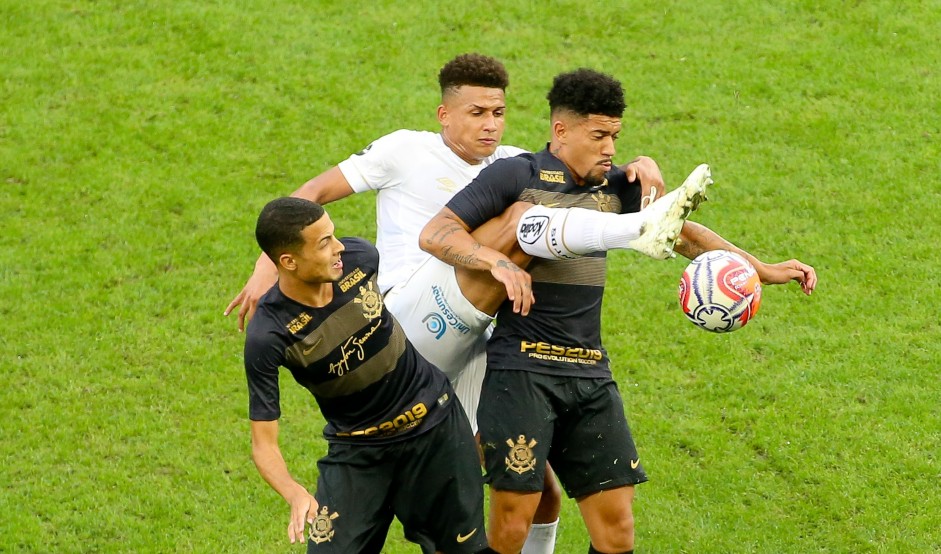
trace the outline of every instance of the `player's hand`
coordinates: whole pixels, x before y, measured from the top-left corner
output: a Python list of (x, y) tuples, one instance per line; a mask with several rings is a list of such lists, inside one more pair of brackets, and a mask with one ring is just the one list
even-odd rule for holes
[(641, 187), (641, 209), (645, 208), (658, 198), (665, 194), (665, 185), (662, 174), (658, 165), (653, 159), (646, 156), (640, 156), (622, 168), (625, 171), (628, 181), (632, 183), (639, 180)]
[(238, 313), (238, 328), (240, 332), (244, 330), (246, 322), (254, 315), (259, 300), (277, 281), (277, 272), (271, 273), (260, 271), (256, 269), (242, 290), (229, 304), (224, 312), (224, 316), (228, 316), (236, 306), (240, 306)]
[(807, 295), (811, 295), (817, 284), (817, 276), (814, 268), (795, 259), (775, 264), (761, 264), (761, 267), (755, 267), (763, 284), (785, 284), (793, 280), (800, 283), (802, 291)]
[(492, 276), (506, 287), (507, 297), (513, 304), (513, 312), (524, 316), (528, 315), (531, 306), (535, 301), (532, 291), (531, 276), (525, 271), (512, 262), (500, 260), (491, 270)]
[(288, 536), (291, 543), (306, 541), (305, 530), (305, 526), (312, 523), (317, 514), (319, 505), (315, 498), (303, 489), (303, 493), (298, 495), (290, 500), (291, 512), (291, 518), (288, 527)]

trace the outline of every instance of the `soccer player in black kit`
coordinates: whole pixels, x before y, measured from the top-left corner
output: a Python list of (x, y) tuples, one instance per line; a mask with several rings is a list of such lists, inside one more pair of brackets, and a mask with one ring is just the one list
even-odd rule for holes
[[(474, 436), (446, 375), (419, 355), (384, 305), (376, 284), (379, 256), (373, 244), (358, 238), (336, 239), (332, 221), (319, 204), (293, 197), (273, 200), (263, 208), (256, 225), (256, 241), (277, 266), (280, 280), (261, 300), (247, 330), (244, 357), (248, 385), (253, 459), (262, 477), (290, 504), (289, 539), (303, 541), (308, 528), (308, 553), (380, 553), (393, 517), (400, 519), (407, 539), (420, 545), (424, 554), (489, 552), (483, 523), (483, 487)], [(291, 477), (278, 445), (279, 392), (278, 375), (280, 366), (289, 369), (296, 381), (312, 393), (327, 423), (324, 429), (329, 451), (318, 463), (319, 476), (315, 495)]]
[[(500, 279), (510, 300), (502, 304), (487, 352), (487, 369), (478, 410), (479, 433), (491, 495), (488, 533), (492, 549), (505, 554), (518, 552), (539, 498), (546, 461), (552, 465), (568, 495), (576, 499), (590, 537), (589, 553), (624, 554), (634, 549), (633, 487), (647, 479), (625, 418), (623, 404), (601, 340), (601, 309), (606, 269), (604, 249), (578, 257), (564, 253), (567, 234), (578, 236), (564, 216), (548, 236), (544, 226), (519, 227), (520, 243), (527, 242), (538, 227), (539, 239), (563, 254), (556, 259), (534, 258), (525, 271), (503, 272), (512, 278)], [(421, 247), (454, 266), (485, 271), (494, 266), (515, 267), (508, 258), (475, 241), (469, 233), (519, 200), (546, 207), (581, 208), (599, 212), (598, 217), (636, 212), (641, 208), (641, 192), (612, 161), (625, 107), (623, 89), (616, 79), (592, 70), (582, 69), (557, 76), (548, 95), (553, 137), (545, 150), (494, 162), (427, 224), (421, 235)], [(807, 295), (817, 283), (814, 269), (796, 260), (767, 265), (703, 226), (686, 221), (674, 251), (692, 259), (702, 251), (725, 249), (742, 254), (755, 266), (764, 284), (799, 282)], [(708, 170), (698, 168), (690, 177), (705, 182)], [(527, 279), (511, 277), (529, 272), (532, 292)]]

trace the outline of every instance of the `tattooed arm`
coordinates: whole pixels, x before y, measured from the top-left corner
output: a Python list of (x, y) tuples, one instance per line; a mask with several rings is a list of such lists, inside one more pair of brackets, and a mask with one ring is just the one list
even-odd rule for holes
[(698, 223), (687, 221), (673, 250), (687, 258), (692, 259), (704, 252), (721, 249), (735, 252), (745, 257), (756, 269), (762, 282), (766, 284), (785, 284), (792, 280), (797, 281), (805, 294), (810, 295), (816, 287), (817, 277), (814, 268), (795, 259), (773, 264), (767, 264), (731, 243), (710, 229)]
[[(445, 207), (424, 227), (419, 239), (421, 248), (437, 258), (453, 266), (470, 270), (488, 271), (494, 279), (505, 286), (507, 297), (513, 304), (513, 311), (526, 316), (533, 301), (530, 275), (517, 266), (509, 257), (499, 251), (481, 244), (470, 233), (470, 228), (452, 211)], [(467, 299), (476, 304), (474, 297)]]

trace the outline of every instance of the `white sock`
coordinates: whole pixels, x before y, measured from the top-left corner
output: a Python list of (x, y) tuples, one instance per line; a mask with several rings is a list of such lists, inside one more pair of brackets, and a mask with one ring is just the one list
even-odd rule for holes
[(521, 554), (552, 554), (555, 546), (556, 536), (559, 521), (557, 518), (555, 522), (540, 524), (532, 524), (528, 535), (522, 549)]
[(620, 214), (601, 212), (579, 208), (549, 208), (538, 205), (527, 210), (520, 219), (517, 229), (517, 238), (524, 252), (533, 256), (552, 259), (572, 259), (585, 254), (617, 248), (629, 248), (629, 243), (640, 236), (641, 227), (645, 218), (640, 213)]

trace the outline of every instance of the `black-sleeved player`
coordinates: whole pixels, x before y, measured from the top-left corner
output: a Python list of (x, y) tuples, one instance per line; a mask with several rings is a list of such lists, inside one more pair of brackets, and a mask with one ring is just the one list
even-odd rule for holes
[[(681, 220), (701, 201), (705, 185), (711, 182), (707, 165), (698, 167), (678, 190), (658, 201), (663, 209), (681, 214), (681, 219), (648, 234), (643, 223), (611, 244), (605, 236), (582, 232), (597, 219), (620, 218), (641, 208), (641, 192), (612, 161), (625, 105), (622, 87), (615, 78), (585, 68), (557, 76), (549, 95), (553, 138), (545, 150), (495, 162), (449, 202), (421, 233), (422, 248), (454, 266), (483, 270), (505, 286), (508, 298), (497, 314), (498, 323), (487, 348), (487, 369), (478, 410), (479, 433), (491, 490), (489, 528), (491, 546), (499, 552), (518, 552), (539, 496), (546, 462), (550, 462), (568, 495), (576, 499), (592, 542), (588, 552), (631, 553), (634, 545), (633, 486), (647, 479), (637, 454), (600, 334), (607, 248), (655, 246), (648, 254), (663, 258), (673, 250), (689, 258), (719, 248), (741, 252), (755, 265), (764, 283), (799, 281), (808, 295), (817, 283), (814, 269), (795, 260), (774, 264), (765, 264), (700, 225)], [(476, 242), (469, 233), (519, 200), (539, 205), (521, 219), (517, 234), (524, 250), (547, 259), (534, 258), (524, 272), (505, 256)], [(574, 208), (568, 217), (547, 215), (546, 207)]]
[[(299, 198), (279, 198), (265, 206), (256, 225), (257, 242), (278, 267), (279, 283), (264, 295), (247, 330), (244, 358), (248, 383), (253, 459), (263, 478), (291, 505), (288, 533), (291, 542), (302, 540), (308, 527), (308, 553), (379, 553), (393, 517), (401, 520), (407, 540), (420, 544), (423, 552), (492, 552), (487, 546), (483, 520), (483, 489), (473, 432), (446, 376), (418, 354), (386, 307), (375, 283), (379, 258), (375, 247), (361, 238), (336, 239), (333, 224), (321, 205)], [(327, 423), (324, 434), (329, 444), (327, 456), (318, 461), (319, 476), (315, 496), (291, 476), (278, 446), (279, 391), (278, 376), (280, 366), (289, 369), (295, 380), (313, 394)]]

